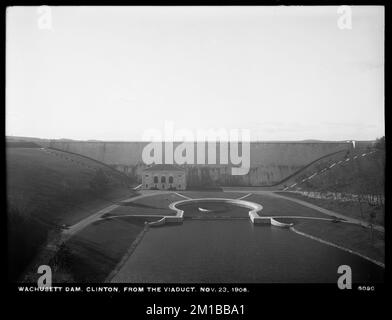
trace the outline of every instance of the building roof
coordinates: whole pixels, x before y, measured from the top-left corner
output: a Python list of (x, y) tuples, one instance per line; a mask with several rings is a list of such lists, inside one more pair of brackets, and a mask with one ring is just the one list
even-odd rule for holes
[(152, 166), (145, 169), (143, 170), (148, 172), (155, 171), (178, 171), (182, 172), (186, 171), (182, 168), (176, 165), (172, 164), (155, 164), (157, 165), (152, 165)]

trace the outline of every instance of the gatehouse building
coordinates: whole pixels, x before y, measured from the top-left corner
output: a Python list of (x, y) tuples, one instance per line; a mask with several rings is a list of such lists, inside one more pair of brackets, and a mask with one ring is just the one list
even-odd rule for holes
[(175, 190), (186, 190), (186, 180), (185, 169), (182, 168), (176, 165), (168, 164), (158, 164), (147, 168), (143, 170), (142, 175), (142, 188), (145, 189)]

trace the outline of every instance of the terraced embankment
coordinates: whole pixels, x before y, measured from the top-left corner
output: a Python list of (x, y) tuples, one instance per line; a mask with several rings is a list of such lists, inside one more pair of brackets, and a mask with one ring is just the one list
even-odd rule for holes
[(121, 173), (117, 173), (103, 165), (80, 156), (41, 148), (9, 147), (6, 151), (7, 191), (7, 213), (9, 224), (9, 257), (10, 271), (9, 278), (14, 281), (24, 272), (25, 268), (29, 268), (36, 274), (35, 265), (28, 267), (29, 264), (47, 241), (51, 243), (58, 238), (62, 228), (75, 223), (100, 209), (112, 204), (121, 199), (128, 198), (134, 194), (127, 184)]

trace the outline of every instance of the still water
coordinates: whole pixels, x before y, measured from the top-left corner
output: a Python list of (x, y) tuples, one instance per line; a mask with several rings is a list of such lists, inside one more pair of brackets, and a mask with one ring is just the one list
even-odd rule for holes
[(218, 283), (336, 283), (338, 277), (337, 270), (339, 266), (345, 264), (351, 266), (352, 270), (353, 282), (362, 283), (383, 281), (383, 268), (354, 255), (296, 234), (288, 229), (283, 229), (270, 226), (255, 226), (248, 220), (185, 220), (183, 224), (149, 229), (141, 242), (120, 271), (112, 281), (117, 282), (141, 282)]
[[(186, 203), (178, 205), (177, 204), (177, 208), (183, 210), (185, 218), (190, 217), (240, 217), (249, 218), (249, 208), (235, 204), (227, 203), (220, 201), (205, 201), (201, 200), (196, 203)], [(199, 211), (201, 207), (204, 210), (208, 210), (208, 212)]]

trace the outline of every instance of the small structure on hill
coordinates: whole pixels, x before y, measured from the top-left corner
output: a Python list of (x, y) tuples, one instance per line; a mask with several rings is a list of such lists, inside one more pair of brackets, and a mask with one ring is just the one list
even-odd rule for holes
[(165, 164), (158, 164), (147, 168), (142, 172), (142, 188), (145, 189), (175, 190), (186, 190), (186, 179), (185, 170), (177, 165)]

